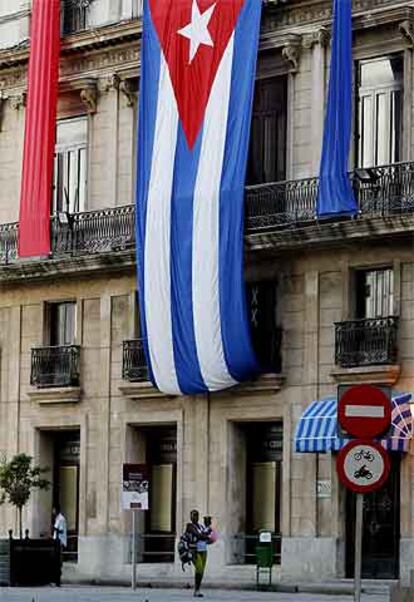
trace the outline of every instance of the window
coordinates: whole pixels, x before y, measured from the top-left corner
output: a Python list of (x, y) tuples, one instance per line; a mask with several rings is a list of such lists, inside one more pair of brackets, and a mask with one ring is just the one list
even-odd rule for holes
[(257, 81), (255, 93), (252, 122), (249, 158), (247, 174), (247, 182), (252, 185), (269, 182), (283, 181), (286, 176), (286, 138), (287, 116), (287, 77), (277, 77)]
[(73, 345), (75, 341), (76, 319), (76, 302), (63, 302), (61, 303), (51, 303), (49, 306), (49, 323), (50, 345), (53, 346), (60, 346)]
[(277, 324), (277, 311), (276, 307), (277, 299), (277, 284), (271, 281), (265, 282), (250, 283), (248, 287), (248, 304), (250, 315), (250, 323), (253, 346), (261, 366), (265, 372), (278, 373), (281, 369), (281, 359), (280, 355), (281, 345), (281, 331)]
[(87, 117), (71, 119), (62, 121), (57, 124), (57, 138), (55, 158), (53, 207), (54, 213), (65, 212), (73, 213), (85, 210), (85, 204), (87, 181)]
[(90, 9), (91, 0), (62, 0), (62, 16), (63, 14), (62, 28), (63, 34), (67, 34), (83, 30), (87, 27), (88, 23), (89, 7)]
[(134, 18), (141, 17), (143, 12), (143, 0), (122, 0), (122, 17), (125, 19), (129, 19)]
[(372, 60), (360, 61), (358, 65), (358, 148), (358, 167), (365, 167), (382, 165), (399, 162), (401, 154), (402, 129), (403, 77), (403, 60), (400, 55)]
[(393, 306), (394, 304), (393, 285), (393, 270), (389, 268), (364, 271), (362, 270), (356, 272), (356, 319), (372, 319), (393, 316), (394, 312)]

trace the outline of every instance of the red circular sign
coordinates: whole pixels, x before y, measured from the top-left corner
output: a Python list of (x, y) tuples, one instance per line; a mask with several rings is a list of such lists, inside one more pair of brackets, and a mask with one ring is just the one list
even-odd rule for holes
[(346, 432), (356, 437), (367, 438), (372, 438), (382, 434), (387, 430), (391, 422), (391, 403), (387, 394), (381, 389), (377, 387), (369, 385), (356, 385), (348, 388), (343, 395), (340, 396), (338, 403), (338, 419), (339, 423)]
[(381, 488), (387, 479), (390, 471), (390, 462), (388, 454), (380, 444), (369, 440), (357, 439), (348, 443), (345, 447), (341, 449), (337, 457), (337, 470), (340, 481), (349, 489), (357, 493), (368, 493)]

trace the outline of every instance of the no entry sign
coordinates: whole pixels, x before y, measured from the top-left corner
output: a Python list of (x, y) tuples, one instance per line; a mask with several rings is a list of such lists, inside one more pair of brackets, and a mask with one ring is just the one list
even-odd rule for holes
[(349, 489), (357, 493), (367, 493), (380, 489), (388, 477), (390, 469), (390, 461), (387, 453), (381, 445), (375, 442), (358, 439), (348, 443), (339, 453), (337, 457), (337, 470), (340, 481)]
[(377, 387), (370, 385), (358, 385), (346, 387), (338, 387), (338, 421), (341, 426), (347, 433), (359, 438), (371, 438), (380, 435), (386, 431), (390, 425), (391, 421), (391, 392), (389, 388), (385, 387)]

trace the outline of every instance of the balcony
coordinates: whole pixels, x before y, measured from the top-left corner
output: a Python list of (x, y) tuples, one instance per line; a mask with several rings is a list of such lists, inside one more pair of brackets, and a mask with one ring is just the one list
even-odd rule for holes
[[(369, 181), (350, 175), (358, 202), (359, 212), (355, 217), (333, 216), (328, 219), (317, 219), (316, 204), (318, 192), (318, 178), (296, 180), (255, 186), (246, 188), (245, 215), (246, 235), (250, 248), (261, 248), (265, 241), (265, 246), (306, 245), (326, 241), (340, 243), (344, 237), (355, 236), (355, 232), (366, 237), (405, 234), (414, 230), (414, 162), (377, 167), (366, 171), (370, 173)], [(132, 204), (115, 208), (51, 217), (51, 259), (63, 259), (95, 256), (122, 251), (132, 251), (135, 246), (135, 209)], [(0, 224), (0, 266), (17, 263), (18, 223)]]
[(143, 339), (136, 339), (134, 340), (128, 340), (123, 342), (123, 363), (122, 376), (124, 380), (131, 382), (145, 382), (149, 380), (148, 369), (144, 349), (144, 343)]
[[(260, 185), (246, 188), (246, 229), (248, 233), (284, 228), (314, 223), (318, 220), (316, 208), (318, 193), (318, 178), (305, 179)], [(414, 162), (407, 162), (361, 170), (357, 170), (350, 175), (359, 209), (359, 216), (380, 217), (395, 216), (414, 212)], [(338, 220), (338, 217), (330, 217), (329, 221)]]
[(396, 365), (398, 353), (397, 339), (398, 335), (398, 317), (388, 317), (384, 318), (355, 320), (335, 323), (335, 363), (342, 368), (350, 368), (368, 366)]
[(80, 346), (69, 345), (68, 346), (52, 347), (40, 347), (32, 349), (31, 366), (31, 385), (37, 388), (59, 388), (70, 387), (75, 388), (79, 387), (80, 377)]

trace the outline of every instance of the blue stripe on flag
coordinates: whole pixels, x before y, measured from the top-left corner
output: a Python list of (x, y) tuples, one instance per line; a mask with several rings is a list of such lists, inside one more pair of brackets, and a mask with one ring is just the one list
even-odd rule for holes
[(148, 348), (145, 308), (144, 262), (145, 252), (145, 238), (147, 207), (148, 189), (150, 179), (155, 129), (159, 79), (161, 50), (149, 11), (148, 0), (144, 0), (143, 31), (142, 37), (141, 76), (141, 86), (145, 87), (146, 93), (140, 97), (138, 128), (138, 151), (140, 158), (138, 165), (136, 197), (137, 201), (136, 222), (136, 249), (141, 335), (144, 340), (144, 345), (148, 368), (151, 380), (154, 381), (151, 365), (151, 360)]
[(199, 135), (197, 141), (192, 150), (189, 149), (181, 123), (178, 132), (177, 149), (174, 170), (175, 175), (173, 189), (171, 223), (171, 286), (172, 324), (174, 355), (177, 377), (180, 388), (183, 393), (205, 393), (207, 389), (202, 377), (198, 360), (195, 337), (192, 298), (192, 264), (193, 198), (201, 147), (202, 131)]
[(244, 234), (244, 188), (253, 99), (262, 3), (257, 0), (247, 0), (244, 5), (235, 32), (235, 39), (231, 95), (226, 145), (224, 159), (220, 203), (220, 230), (219, 275), (221, 323), (224, 353), (229, 372), (235, 380), (241, 381), (258, 371), (257, 360), (252, 347), (248, 317), (243, 268)]

